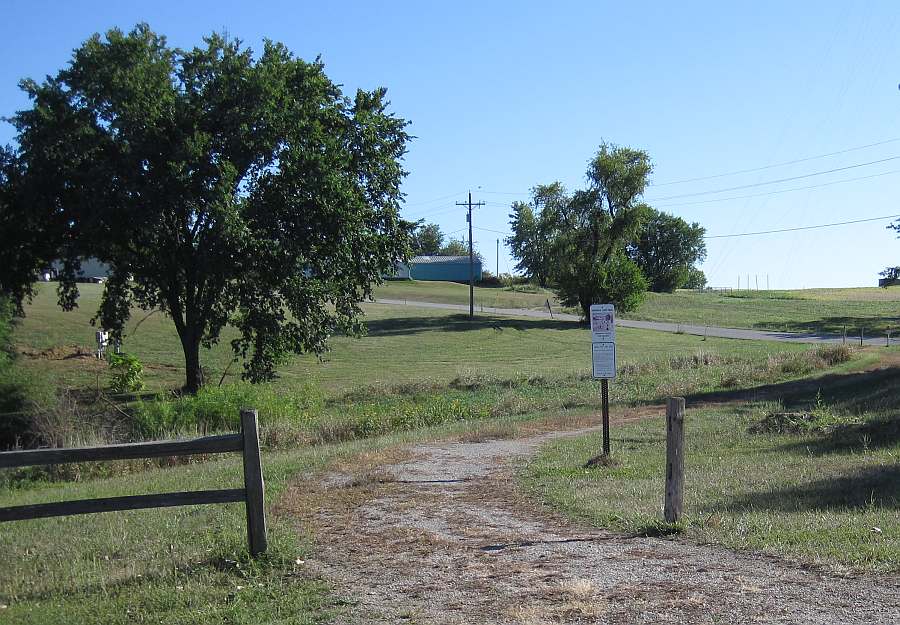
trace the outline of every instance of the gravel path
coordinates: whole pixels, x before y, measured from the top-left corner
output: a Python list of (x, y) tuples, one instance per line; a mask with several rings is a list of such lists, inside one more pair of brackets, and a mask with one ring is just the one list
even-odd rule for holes
[(424, 444), (409, 448), (403, 457), (371, 460), (367, 467), (353, 466), (320, 480), (297, 485), (279, 506), (279, 513), (296, 515), (300, 523), (312, 526), (317, 539), (316, 560), (306, 562), (312, 572), (336, 583), (337, 592), (351, 602), (340, 623), (514, 624), (531, 625), (555, 623), (691, 623), (900, 624), (900, 579), (893, 577), (843, 577), (789, 564), (776, 558), (735, 553), (720, 547), (694, 545), (686, 541), (617, 535), (571, 523), (519, 494), (511, 485), (514, 465), (553, 437), (583, 434), (586, 430), (536, 435), (526, 439)]
[[(838, 335), (814, 334), (767, 331), (663, 322), (644, 321), (616, 318), (616, 325), (622, 327), (644, 329), (667, 332), (724, 338), (818, 344), (835, 344), (843, 342), (843, 338)], [(552, 315), (542, 310), (517, 309), (476, 306), (476, 312), (486, 313), (502, 316), (529, 317), (550, 319)], [(406, 305), (416, 307), (451, 310), (468, 312), (468, 305), (462, 305), (390, 299), (378, 299), (373, 303), (392, 305)], [(864, 338), (865, 345), (883, 346), (887, 343), (884, 336)], [(552, 318), (557, 320), (576, 321), (582, 319), (577, 315), (562, 313), (553, 313)], [(846, 341), (855, 345), (859, 344), (858, 337), (848, 337)], [(897, 343), (896, 338), (891, 344)]]

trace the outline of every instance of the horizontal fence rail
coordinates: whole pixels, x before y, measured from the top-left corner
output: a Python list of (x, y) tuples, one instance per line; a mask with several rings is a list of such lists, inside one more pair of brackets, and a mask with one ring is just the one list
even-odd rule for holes
[(149, 494), (26, 505), (0, 508), (0, 522), (116, 511), (189, 505), (245, 502), (250, 553), (255, 556), (265, 551), (267, 547), (264, 490), (258, 435), (258, 415), (256, 410), (241, 410), (241, 433), (179, 441), (165, 441), (64, 449), (46, 449), (0, 452), (0, 468), (7, 468), (64, 463), (119, 460), (235, 452), (241, 452), (243, 457), (244, 488)]
[(96, 461), (104, 461), (221, 453), (243, 451), (243, 438), (241, 434), (232, 434), (179, 441), (167, 441), (125, 444), (96, 447), (25, 450), (0, 453), (0, 468), (11, 468), (28, 466)]

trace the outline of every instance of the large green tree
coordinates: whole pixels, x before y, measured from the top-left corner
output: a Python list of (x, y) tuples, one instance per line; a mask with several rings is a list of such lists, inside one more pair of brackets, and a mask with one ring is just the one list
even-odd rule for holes
[(706, 259), (705, 229), (697, 223), (689, 223), (679, 217), (651, 209), (640, 230), (639, 238), (629, 248), (629, 255), (638, 265), (649, 282), (651, 290), (657, 292), (671, 292), (684, 286), (691, 275), (691, 270), (697, 262), (701, 262)]
[(649, 207), (641, 201), (652, 167), (648, 154), (643, 151), (603, 142), (587, 170), (588, 188), (574, 193), (566, 202), (559, 202), (556, 231), (552, 246), (552, 280), (561, 302), (568, 306), (579, 306), (587, 320), (591, 303), (612, 303), (623, 312), (634, 310), (642, 301), (647, 283), (637, 266), (625, 253), (626, 246), (635, 240)]
[[(227, 324), (238, 329), (232, 347), (251, 381), (269, 380), (286, 353), (324, 352), (328, 336), (337, 330), (356, 335), (362, 331), (358, 303), (371, 295), (371, 285), (408, 254), (410, 223), (399, 219), (401, 160), (408, 144), (407, 122), (388, 112), (383, 88), (346, 97), (326, 76), (322, 63), (298, 60), (282, 45), (267, 40), (259, 56), (236, 41), (214, 34), (191, 50), (175, 49), (144, 24), (127, 33), (113, 30), (85, 41), (64, 70), (40, 83), (28, 80), (21, 83), (34, 105), (14, 115), (18, 147), (7, 168), (15, 173), (16, 183), (3, 183), (14, 200), (3, 204), (0, 224), (21, 222), (12, 235), (4, 229), (1, 263), (9, 253), (7, 236), (27, 243), (43, 232), (47, 245), (27, 252), (32, 271), (56, 256), (63, 261), (59, 299), (65, 309), (76, 305), (75, 273), (80, 257), (95, 257), (112, 267), (97, 319), (115, 335), (122, 335), (132, 306), (163, 311), (172, 318), (184, 351), (187, 390), (194, 391), (203, 383), (199, 349), (216, 343)], [(20, 297), (31, 287), (3, 273), (2, 289)]]
[(549, 185), (540, 185), (532, 189), (532, 200), (528, 202), (513, 202), (510, 216), (511, 229), (513, 234), (506, 239), (513, 257), (517, 260), (516, 269), (543, 287), (547, 286), (552, 267), (552, 244), (559, 222), (559, 215), (562, 208), (569, 200), (563, 187), (558, 181)]

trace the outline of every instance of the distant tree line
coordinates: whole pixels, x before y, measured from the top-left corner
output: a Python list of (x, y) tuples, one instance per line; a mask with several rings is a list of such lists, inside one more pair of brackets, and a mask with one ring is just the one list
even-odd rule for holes
[[(410, 244), (413, 254), (417, 256), (468, 256), (469, 252), (468, 245), (465, 241), (451, 238), (445, 242), (446, 237), (442, 232), (439, 225), (432, 223), (427, 224), (420, 221), (411, 235)], [(478, 260), (483, 262), (483, 257), (477, 250), (473, 250), (473, 254)]]
[(531, 201), (513, 203), (510, 223), (513, 234), (506, 240), (517, 262), (516, 269), (542, 286), (554, 289), (564, 305), (580, 307), (586, 316), (591, 303), (612, 302), (622, 311), (632, 310), (640, 304), (647, 290), (670, 292), (682, 287), (695, 288), (705, 286), (705, 277), (696, 264), (706, 258), (705, 229), (700, 225), (654, 209), (640, 200), (649, 182), (652, 165), (647, 152), (603, 142), (587, 169), (588, 188), (569, 192), (559, 182), (533, 187)]

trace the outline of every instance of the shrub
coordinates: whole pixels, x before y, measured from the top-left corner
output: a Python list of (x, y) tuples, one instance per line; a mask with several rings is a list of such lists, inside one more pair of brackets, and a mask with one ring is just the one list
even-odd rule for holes
[(242, 382), (218, 387), (204, 387), (195, 395), (187, 395), (168, 400), (159, 398), (149, 401), (141, 401), (136, 404), (133, 411), (135, 427), (140, 436), (151, 438), (160, 438), (186, 432), (236, 431), (239, 427), (239, 413), (242, 408), (256, 408), (259, 412), (260, 425), (264, 427), (301, 424), (309, 420), (313, 414), (320, 412), (324, 404), (324, 399), (320, 390), (308, 383), (298, 391), (288, 394), (278, 393), (271, 384), (252, 385)]
[(115, 393), (128, 393), (140, 391), (144, 389), (143, 373), (143, 367), (140, 361), (136, 356), (126, 353), (109, 355), (109, 366), (111, 373), (110, 388)]

